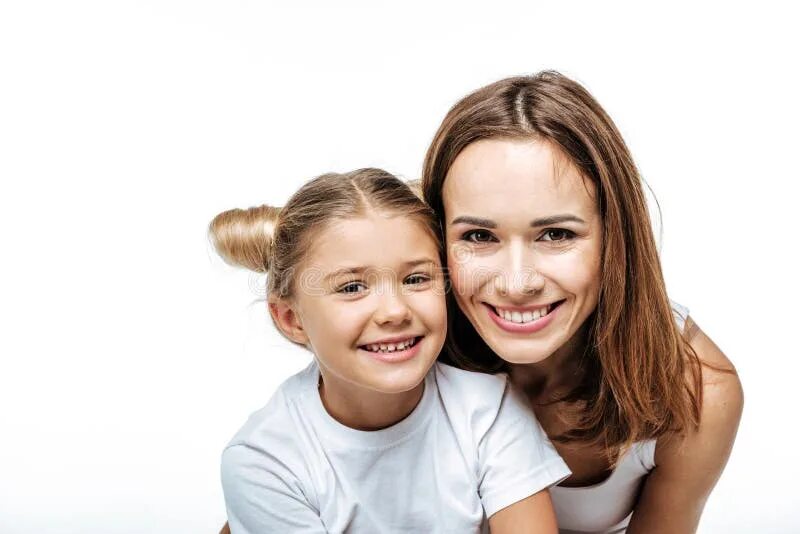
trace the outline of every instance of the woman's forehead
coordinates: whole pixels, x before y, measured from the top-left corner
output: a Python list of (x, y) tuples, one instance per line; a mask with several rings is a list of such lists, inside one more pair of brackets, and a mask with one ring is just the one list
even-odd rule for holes
[(443, 201), (448, 219), (470, 211), (474, 215), (491, 213), (497, 215), (510, 215), (520, 212), (527, 217), (533, 212), (564, 211), (592, 212), (596, 209), (595, 188), (591, 181), (586, 179), (561, 151), (554, 149), (550, 143), (531, 139), (522, 140), (488, 139), (473, 143), (464, 149), (451, 166), (443, 187)]

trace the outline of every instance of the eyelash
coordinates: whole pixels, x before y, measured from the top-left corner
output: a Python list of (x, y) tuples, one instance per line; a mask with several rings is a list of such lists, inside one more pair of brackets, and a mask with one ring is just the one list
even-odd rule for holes
[(348, 282), (348, 283), (342, 286), (335, 291), (338, 293), (349, 295), (355, 294), (358, 292), (354, 291), (347, 291), (346, 289), (350, 287), (357, 286), (364, 286), (364, 284), (360, 282)]
[[(576, 235), (574, 231), (562, 228), (550, 228), (545, 230), (537, 240), (540, 241), (555, 243), (559, 243), (573, 239)], [(472, 238), (478, 234), (485, 234), (494, 240), (496, 240), (492, 234), (485, 230), (470, 230), (461, 235), (461, 240), (476, 244), (481, 244), (491, 242), (487, 240), (476, 240)], [(552, 234), (554, 233), (562, 234), (562, 239), (553, 239)], [(551, 238), (549, 239), (543, 239), (548, 236)]]
[(487, 241), (470, 239), (474, 236), (478, 234), (486, 234), (492, 237), (491, 233), (484, 230), (470, 230), (461, 235), (461, 240), (476, 244), (489, 242)]
[[(352, 281), (345, 284), (335, 291), (342, 294), (349, 295), (357, 294), (359, 292), (346, 291), (347, 288), (354, 286), (367, 286), (362, 282), (356, 281)], [(416, 284), (421, 284), (430, 281), (431, 277), (425, 274), (419, 273), (414, 274), (410, 275), (406, 278), (406, 281), (413, 278), (421, 278), (422, 280)]]
[(573, 239), (576, 235), (575, 233), (569, 230), (561, 228), (554, 228), (552, 229), (548, 229), (543, 232), (542, 237), (544, 237), (552, 233), (559, 233), (563, 234), (562, 239), (546, 239), (542, 239), (545, 241), (555, 242), (559, 242)]
[(417, 273), (409, 276), (406, 280), (407, 281), (412, 278), (420, 278), (422, 279), (418, 284), (424, 283), (431, 280), (431, 277), (425, 274)]

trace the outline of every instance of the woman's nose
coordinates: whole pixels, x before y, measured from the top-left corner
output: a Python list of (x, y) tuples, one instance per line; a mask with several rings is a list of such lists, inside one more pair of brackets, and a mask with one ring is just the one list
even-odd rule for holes
[(511, 298), (520, 297), (526, 297), (534, 294), (543, 289), (545, 280), (536, 268), (535, 253), (527, 248), (523, 242), (516, 242), (509, 245), (503, 262), (493, 280), (495, 290), (501, 295)]

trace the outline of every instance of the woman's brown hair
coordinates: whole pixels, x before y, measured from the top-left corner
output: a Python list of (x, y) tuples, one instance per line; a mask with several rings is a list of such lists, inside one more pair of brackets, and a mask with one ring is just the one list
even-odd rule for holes
[[(534, 75), (508, 78), (479, 89), (458, 102), (447, 114), (427, 151), (423, 171), (423, 194), (444, 227), (443, 186), (454, 159), (471, 143), (486, 138), (535, 139), (548, 142), (564, 153), (580, 172), (596, 186), (603, 227), (600, 293), (597, 308), (590, 318), (582, 383), (562, 400), (575, 403), (581, 408), (569, 431), (550, 438), (563, 442), (579, 442), (602, 446), (613, 459), (617, 451), (635, 442), (698, 426), (700, 414), (702, 374), (699, 359), (677, 326), (668, 300), (641, 179), (632, 158), (618, 130), (603, 109), (580, 84), (556, 72), (548, 71)], [(467, 369), (494, 372), (506, 369), (506, 365), (483, 341), (452, 298), (448, 299), (449, 326), (446, 352), (450, 360)]]

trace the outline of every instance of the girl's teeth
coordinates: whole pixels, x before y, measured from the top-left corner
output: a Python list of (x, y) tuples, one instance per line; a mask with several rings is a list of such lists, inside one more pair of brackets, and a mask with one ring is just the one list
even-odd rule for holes
[(400, 343), (390, 344), (376, 344), (368, 345), (366, 348), (371, 351), (376, 352), (392, 352), (401, 350), (405, 350), (407, 348), (412, 345), (414, 340), (412, 339)]

